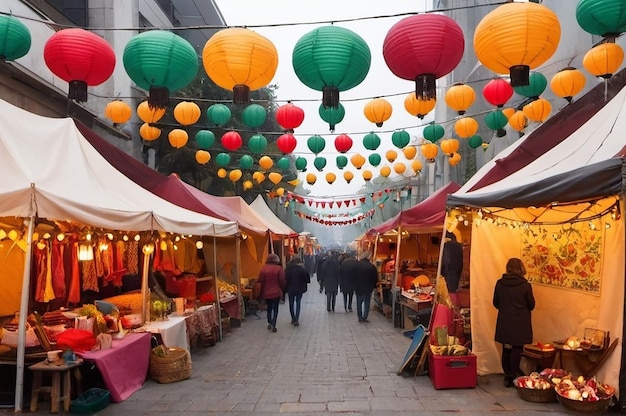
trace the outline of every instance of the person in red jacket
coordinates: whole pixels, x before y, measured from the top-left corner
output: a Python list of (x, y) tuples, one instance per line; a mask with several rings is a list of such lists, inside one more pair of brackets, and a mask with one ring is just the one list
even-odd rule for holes
[(265, 300), (267, 307), (267, 313), (268, 331), (277, 332), (276, 325), (280, 300), (282, 299), (286, 284), (284, 271), (281, 265), (280, 258), (273, 253), (268, 255), (266, 262), (261, 269), (259, 273), (258, 283), (260, 284), (260, 297)]

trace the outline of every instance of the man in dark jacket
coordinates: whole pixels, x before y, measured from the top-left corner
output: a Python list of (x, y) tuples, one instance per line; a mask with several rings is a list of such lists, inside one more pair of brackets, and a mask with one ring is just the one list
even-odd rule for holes
[(318, 272), (318, 274), (321, 270), (321, 280), (327, 299), (327, 311), (334, 312), (338, 290), (339, 280), (339, 271), (338, 256), (336, 253), (332, 253), (330, 257), (323, 261)]
[(378, 279), (378, 272), (375, 265), (370, 262), (371, 253), (368, 250), (359, 256), (359, 260), (356, 265), (355, 272), (354, 288), (356, 293), (357, 315), (360, 322), (368, 322), (367, 320), (370, 308), (371, 295), (376, 286)]
[(519, 367), (524, 344), (529, 344), (533, 342), (533, 335), (531, 319), (531, 311), (536, 307), (531, 284), (525, 278), (526, 270), (520, 258), (510, 258), (506, 265), (506, 273), (497, 281), (494, 289), (493, 304), (498, 311), (495, 336), (495, 340), (503, 345), (502, 360), (502, 365), (504, 373), (504, 387), (512, 387), (514, 378), (522, 373)]
[(445, 278), (449, 294), (457, 291), (463, 269), (463, 249), (461, 244), (457, 240), (455, 235), (450, 232), (446, 232), (446, 239), (449, 240), (444, 243), (442, 259), (441, 273)]
[(310, 281), (310, 276), (299, 257), (296, 256), (286, 267), (285, 271), (286, 287), (286, 292), (288, 296), (289, 307), (291, 316), (291, 324), (295, 326), (299, 326), (299, 319), (301, 307), (301, 302), (302, 296), (307, 290), (307, 286)]
[(354, 290), (354, 281), (356, 278), (356, 267), (358, 262), (355, 257), (348, 253), (341, 263), (339, 269), (339, 282), (340, 290), (343, 295), (344, 311), (352, 311), (352, 306)]

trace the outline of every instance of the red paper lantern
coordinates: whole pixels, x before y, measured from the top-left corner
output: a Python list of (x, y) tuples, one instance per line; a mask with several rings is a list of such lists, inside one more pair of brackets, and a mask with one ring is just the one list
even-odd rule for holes
[(419, 14), (402, 19), (389, 30), (385, 38), (383, 46), (383, 54), (386, 64), (393, 73), (400, 78), (415, 81), (416, 85), (416, 96), (427, 99), (436, 97), (435, 80), (451, 72), (458, 64), (463, 56), (465, 43), (462, 28), (452, 19), (443, 14)]
[(87, 101), (87, 86), (94, 86), (105, 82), (112, 74), (115, 67), (116, 59), (114, 49), (101, 37), (84, 29), (76, 28), (72, 28), (59, 31), (52, 35), (45, 44), (43, 53), (45, 62), (52, 73), (69, 83), (68, 98), (81, 102)]
[(280, 126), (284, 129), (289, 132), (293, 132), (294, 129), (300, 126), (304, 119), (304, 110), (296, 106), (290, 102), (284, 105), (279, 107), (276, 111), (275, 116), (276, 120)]
[(501, 109), (507, 101), (513, 96), (514, 90), (512, 86), (505, 79), (498, 77), (489, 81), (484, 87), (482, 93), (485, 99), (491, 104)]
[(221, 143), (223, 147), (227, 150), (231, 151), (235, 151), (239, 149), (242, 145), (242, 139), (239, 133), (233, 131), (229, 131), (224, 134), (221, 138)]
[(350, 150), (353, 144), (353, 142), (351, 138), (346, 134), (340, 134), (335, 138), (335, 142), (334, 142), (336, 150), (341, 153), (345, 153)]
[(276, 144), (279, 149), (282, 153), (287, 154), (292, 153), (295, 148), (297, 144), (297, 141), (292, 133), (287, 133), (282, 135), (277, 139)]

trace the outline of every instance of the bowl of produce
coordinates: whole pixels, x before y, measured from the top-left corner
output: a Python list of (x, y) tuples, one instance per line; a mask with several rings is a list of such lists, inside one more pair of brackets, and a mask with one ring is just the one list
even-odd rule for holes
[(537, 403), (548, 403), (557, 401), (556, 393), (554, 389), (554, 385), (548, 378), (541, 375), (538, 373), (534, 372), (527, 376), (522, 376), (517, 378), (512, 382), (520, 398), (526, 401)]
[(607, 411), (614, 398), (615, 392), (615, 388), (606, 384), (598, 382), (595, 378), (586, 379), (581, 376), (575, 379), (566, 378), (556, 385), (555, 388), (559, 402), (567, 409), (583, 413), (603, 413)]

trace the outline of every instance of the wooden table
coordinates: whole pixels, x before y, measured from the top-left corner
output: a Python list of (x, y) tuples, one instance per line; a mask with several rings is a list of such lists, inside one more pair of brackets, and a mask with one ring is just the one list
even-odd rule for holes
[(553, 342), (556, 352), (553, 368), (557, 368), (570, 369), (564, 368), (564, 354), (571, 354), (578, 369), (585, 378), (590, 378), (597, 374), (616, 347), (619, 339), (617, 336), (607, 348), (597, 349), (584, 349), (580, 348), (575, 350), (566, 348), (564, 344), (557, 341)]
[[(83, 360), (79, 358), (74, 362), (69, 364), (61, 361), (61, 364), (50, 363), (46, 360), (39, 362), (28, 367), (33, 373), (33, 378), (30, 407), (30, 412), (36, 412), (38, 405), (38, 398), (40, 393), (50, 393), (51, 401), (51, 413), (59, 413), (59, 402), (62, 397), (64, 405), (64, 411), (68, 412), (70, 408), (71, 394), (71, 371), (79, 372), (78, 367), (82, 364)], [(51, 386), (42, 386), (43, 377), (43, 373), (51, 373)], [(61, 378), (63, 378), (63, 385), (61, 393)]]

